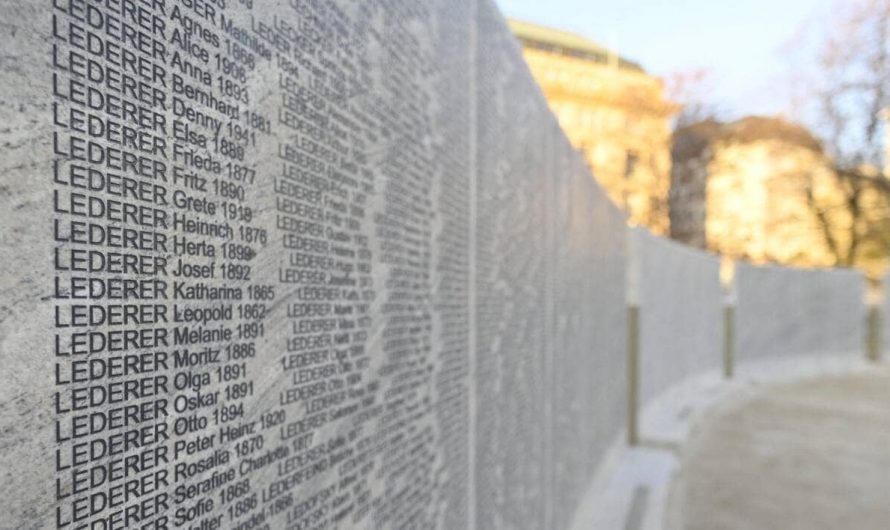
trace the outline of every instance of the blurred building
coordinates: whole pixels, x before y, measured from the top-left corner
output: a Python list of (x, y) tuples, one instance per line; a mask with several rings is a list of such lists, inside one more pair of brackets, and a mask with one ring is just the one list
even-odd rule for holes
[[(728, 124), (706, 121), (680, 128), (675, 132), (672, 149), (672, 186), (670, 200), (671, 236), (688, 244), (757, 263), (771, 262), (801, 266), (858, 265), (874, 277), (886, 266), (886, 252), (871, 247), (878, 241), (867, 236), (868, 227), (879, 226), (887, 213), (885, 195), (875, 186), (876, 180), (849, 181), (837, 174), (818, 140), (805, 128), (778, 118), (748, 117)], [(855, 233), (861, 237), (852, 263), (847, 252)], [(851, 211), (849, 197), (852, 192), (859, 193), (857, 216)], [(876, 169), (873, 177), (882, 178)]]
[(670, 184), (670, 120), (678, 107), (665, 99), (663, 81), (647, 73), (638, 65), (579, 35), (511, 19), (510, 27), (522, 45), (524, 57), (547, 99), (550, 106), (573, 145), (583, 153), (595, 176), (615, 203), (623, 207), (632, 223), (646, 226), (656, 233), (667, 234), (669, 227), (668, 199)]

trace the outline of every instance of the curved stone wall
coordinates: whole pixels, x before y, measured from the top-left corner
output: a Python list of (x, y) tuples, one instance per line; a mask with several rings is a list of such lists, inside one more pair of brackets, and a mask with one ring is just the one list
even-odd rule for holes
[(746, 264), (737, 264), (735, 278), (738, 299), (736, 313), (736, 355), (739, 362), (764, 358), (799, 355), (844, 354), (862, 355), (864, 351), (865, 329), (865, 284), (863, 274), (850, 270), (802, 270), (773, 266), (758, 267)]
[(655, 236), (641, 228), (631, 229), (633, 239), (631, 260), (639, 260), (630, 270), (636, 270), (638, 275), (640, 322), (640, 400), (645, 403), (671, 386), (692, 375), (719, 368), (722, 364), (723, 324), (723, 296), (719, 277), (720, 261), (716, 256)]
[(15, 0), (0, 7), (5, 22), (2, 107), (4, 151), (0, 217), (7, 280), (0, 290), (2, 358), (0, 528), (546, 528), (568, 526), (601, 457), (624, 423), (624, 218), (605, 197), (560, 131), (499, 12), (490, 1), (383, 2), (240, 0), (35, 3)]
[[(0, 287), (0, 528), (193, 528), (202, 530), (280, 528), (566, 528), (572, 524), (608, 447), (624, 429), (628, 409), (626, 220), (596, 184), (582, 158), (568, 143), (522, 60), (519, 48), (491, 0), (380, 1), (241, 0), (11, 1), (0, 4), (3, 31), (0, 226), (5, 275)], [(648, 399), (692, 372), (715, 366), (721, 299), (714, 259), (640, 233), (643, 392)], [(740, 358), (854, 348), (862, 280), (850, 273), (763, 272), (742, 267), (739, 276)]]

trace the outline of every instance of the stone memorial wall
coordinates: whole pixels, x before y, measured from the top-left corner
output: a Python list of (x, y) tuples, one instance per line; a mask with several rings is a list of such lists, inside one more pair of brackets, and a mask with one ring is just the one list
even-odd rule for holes
[[(604, 191), (593, 185), (586, 162), (561, 137), (557, 152), (562, 163), (557, 174), (569, 177), (557, 179), (555, 186), (556, 237), (553, 251), (556, 261), (554, 289), (554, 310), (551, 383), (553, 389), (550, 410), (551, 451), (553, 455), (550, 467), (553, 514), (549, 528), (568, 528), (585, 487), (616, 433), (620, 432), (626, 421), (626, 343), (627, 313), (623, 302), (626, 270), (625, 245), (626, 221), (605, 198)], [(608, 302), (591, 304), (589, 300), (603, 300)]]
[(640, 399), (642, 403), (649, 401), (672, 385), (690, 376), (720, 368), (723, 361), (723, 296), (720, 281), (720, 262), (718, 257), (654, 235), (642, 228), (632, 228), (630, 237), (634, 238), (631, 244), (633, 264), (629, 266), (638, 290), (640, 349), (639, 353)]
[[(628, 278), (640, 309), (642, 395), (647, 400), (686, 376), (720, 365), (722, 301), (716, 259), (636, 230), (629, 270), (625, 218), (594, 182), (582, 157), (568, 143), (522, 60), (520, 50), (491, 0), (374, 1), (248, 0), (9, 0), (0, 5), (5, 52), (2, 57), (0, 231), (4, 270), (0, 293), (0, 528), (240, 530), (362, 528), (583, 528), (578, 518), (597, 468), (628, 415)], [(807, 272), (740, 265), (737, 274), (737, 352), (741, 361), (772, 355), (859, 352), (863, 334), (862, 277), (849, 271)]]
[(117, 529), (568, 528), (608, 444), (621, 430), (625, 412), (625, 224), (559, 130), (498, 11), (489, 0), (363, 2), (299, 0), (9, 0), (0, 6), (3, 31), (0, 227), (5, 269), (0, 290), (0, 514), (0, 528)]
[(864, 355), (866, 313), (864, 302), (865, 282), (862, 274), (852, 270), (799, 270), (775, 266), (755, 266), (741, 263), (736, 265), (735, 274), (737, 297), (735, 336), (735, 355), (739, 362), (767, 358), (802, 355)]

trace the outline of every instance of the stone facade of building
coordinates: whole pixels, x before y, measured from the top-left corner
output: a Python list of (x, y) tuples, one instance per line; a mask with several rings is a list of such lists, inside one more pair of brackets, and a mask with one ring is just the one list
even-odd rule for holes
[(885, 195), (872, 182), (862, 186), (860, 202), (862, 213), (854, 217), (849, 206), (850, 183), (836, 173), (829, 158), (816, 138), (804, 128), (779, 118), (748, 117), (731, 123), (701, 122), (676, 130), (672, 147), (671, 236), (690, 245), (758, 263), (770, 262), (807, 267), (857, 265), (874, 277), (887, 265), (884, 253), (872, 248), (875, 239), (860, 240), (854, 257), (845, 255), (854, 233), (867, 239), (866, 229), (881, 221), (874, 216), (886, 215)]
[[(879, 233), (890, 218), (887, 190), (882, 190), (877, 179), (863, 186), (859, 202), (865, 211), (856, 216), (850, 214), (848, 182), (835, 173), (830, 159), (814, 136), (804, 128), (779, 118), (750, 117), (726, 124), (708, 121), (685, 126), (671, 134), (671, 118), (680, 108), (666, 98), (663, 81), (645, 72), (639, 65), (577, 34), (514, 20), (509, 25), (521, 44), (524, 58), (571, 143), (583, 153), (596, 178), (613, 201), (624, 209), (630, 222), (698, 248), (757, 263), (771, 262), (804, 267), (856, 265), (875, 278), (886, 268), (890, 237)], [(860, 238), (853, 256), (845, 255), (854, 233)]]
[(605, 189), (612, 200), (626, 211), (631, 223), (646, 226), (655, 233), (666, 234), (669, 228), (668, 199), (670, 184), (670, 119), (678, 108), (665, 98), (663, 81), (647, 73), (638, 65), (623, 58), (587, 39), (571, 33), (513, 20), (510, 27), (521, 43), (524, 57), (560, 124), (575, 147), (582, 151), (596, 178)]

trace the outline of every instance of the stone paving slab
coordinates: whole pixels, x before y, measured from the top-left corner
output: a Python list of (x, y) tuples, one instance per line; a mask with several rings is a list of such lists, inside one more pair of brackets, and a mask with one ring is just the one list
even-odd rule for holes
[(720, 411), (698, 426), (684, 452), (679, 490), (687, 530), (789, 530), (886, 529), (890, 523), (890, 389), (890, 371), (883, 369), (866, 373), (822, 378), (771, 389), (752, 399)]
[[(601, 468), (573, 525), (574, 529), (615, 530), (683, 530), (687, 499), (686, 488), (690, 451), (696, 450), (698, 437), (725, 414), (787, 388), (849, 378), (890, 378), (890, 369), (870, 364), (857, 357), (848, 355), (835, 357), (807, 357), (756, 362), (742, 365), (733, 380), (725, 380), (718, 371), (708, 372), (681, 382), (648, 403), (641, 413), (641, 447), (626, 448), (624, 437), (616, 440), (608, 458)], [(743, 526), (727, 526), (727, 530), (773, 528), (743, 521)], [(706, 525), (714, 523), (710, 519), (704, 526), (692, 527), (696, 529), (719, 530), (724, 527)], [(880, 402), (890, 411), (888, 399), (882, 396)], [(869, 528), (854, 525), (829, 528)], [(884, 385), (890, 390), (890, 381), (882, 380)], [(801, 528), (822, 528), (818, 526), (805, 526)], [(794, 526), (780, 528), (794, 530)]]

